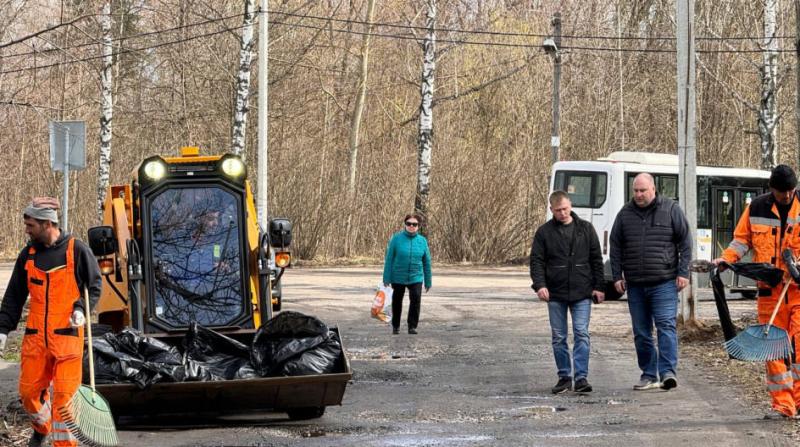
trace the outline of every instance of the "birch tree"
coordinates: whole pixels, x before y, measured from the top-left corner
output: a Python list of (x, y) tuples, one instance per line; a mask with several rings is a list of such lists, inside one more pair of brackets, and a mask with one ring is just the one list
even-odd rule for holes
[(238, 72), (232, 136), (232, 152), (237, 155), (244, 157), (246, 138), (247, 117), (249, 109), (250, 78), (253, 47), (253, 29), (255, 17), (255, 0), (245, 0), (242, 34), (240, 43), (239, 67)]
[(761, 88), (760, 107), (758, 115), (758, 129), (761, 140), (761, 169), (770, 169), (777, 164), (778, 154), (776, 131), (779, 120), (777, 109), (777, 81), (778, 59), (778, 41), (776, 37), (777, 21), (777, 0), (764, 0), (764, 21), (763, 25), (764, 35), (763, 62), (761, 69)]
[(426, 33), (423, 44), (423, 51), (424, 55), (421, 84), (421, 100), (419, 116), (418, 150), (417, 185), (414, 209), (416, 213), (422, 217), (421, 226), (423, 231), (427, 224), (428, 202), (430, 187), (430, 178), (433, 138), (433, 104), (435, 61), (435, 46), (436, 0), (427, 0), (427, 12)]
[[(367, 30), (362, 39), (361, 55), (358, 88), (350, 129), (349, 144), (349, 161), (347, 189), (348, 208), (352, 210), (355, 200), (355, 186), (357, 170), (357, 164), (359, 145), (360, 129), (366, 98), (370, 41), (375, 4), (375, 0), (368, 0), (367, 7)], [(346, 236), (347, 244), (345, 250), (349, 255), (349, 243), (352, 227), (352, 212), (349, 212), (347, 217)]]
[(112, 68), (113, 61), (112, 50), (112, 35), (111, 31), (112, 23), (110, 0), (106, 0), (100, 17), (102, 34), (102, 67), (100, 76), (101, 90), (101, 104), (99, 157), (98, 172), (97, 207), (98, 216), (102, 218), (102, 207), (105, 200), (106, 192), (110, 182), (109, 178), (110, 174), (112, 129), (113, 105), (112, 93), (113, 89)]

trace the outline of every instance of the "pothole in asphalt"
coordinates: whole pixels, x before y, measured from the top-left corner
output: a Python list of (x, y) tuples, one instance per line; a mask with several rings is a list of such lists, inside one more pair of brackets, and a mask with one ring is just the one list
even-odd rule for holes
[(402, 371), (390, 369), (377, 369), (375, 370), (359, 370), (354, 373), (354, 380), (361, 382), (404, 382), (416, 380), (420, 375)]

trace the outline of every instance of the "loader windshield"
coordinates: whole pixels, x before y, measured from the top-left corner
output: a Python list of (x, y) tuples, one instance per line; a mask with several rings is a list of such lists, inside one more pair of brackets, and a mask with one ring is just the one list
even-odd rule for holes
[(151, 217), (154, 284), (154, 307), (152, 316), (174, 327), (184, 327), (193, 321), (206, 326), (221, 326), (228, 325), (244, 313), (243, 284), (241, 269), (239, 203), (236, 195), (218, 186), (204, 187), (188, 187), (167, 189), (153, 198), (151, 206)]

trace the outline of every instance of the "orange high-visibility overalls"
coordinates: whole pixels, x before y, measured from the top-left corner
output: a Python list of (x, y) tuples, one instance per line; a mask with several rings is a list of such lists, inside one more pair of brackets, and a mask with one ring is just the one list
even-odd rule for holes
[[(31, 418), (34, 430), (45, 435), (51, 433), (52, 446), (77, 446), (77, 441), (68, 430), (59, 412), (60, 408), (67, 404), (80, 385), (82, 375), (83, 327), (72, 328), (69, 323), (75, 301), (81, 297), (75, 276), (74, 261), (74, 239), (70, 238), (66, 252), (66, 265), (47, 271), (40, 270), (35, 265), (36, 250), (30, 246), (26, 267), (30, 299), (29, 312), (22, 346), (19, 391), (22, 404)], [(52, 383), (52, 400), (49, 392)]]
[[(741, 216), (734, 233), (734, 238), (722, 256), (727, 262), (736, 262), (752, 248), (753, 252), (752, 262), (764, 262), (787, 271), (780, 254), (786, 248), (791, 248), (795, 258), (800, 251), (800, 199), (794, 195), (787, 218), (785, 233), (781, 237), (781, 224), (779, 212), (771, 192), (755, 198)], [(766, 386), (772, 398), (772, 408), (788, 416), (796, 415), (800, 406), (800, 358), (797, 351), (800, 343), (800, 291), (797, 284), (792, 282), (775, 320), (774, 325), (787, 331), (792, 345), (792, 358), (766, 362)], [(771, 288), (763, 282), (758, 282), (758, 297), (757, 306), (759, 324), (768, 323), (784, 284)], [(785, 275), (784, 280), (793, 281)]]

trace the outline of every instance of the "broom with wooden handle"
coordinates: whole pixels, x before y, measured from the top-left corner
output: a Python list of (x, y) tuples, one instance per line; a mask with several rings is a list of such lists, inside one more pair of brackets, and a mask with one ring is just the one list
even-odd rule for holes
[(88, 289), (84, 289), (84, 294), (88, 348), (90, 386), (81, 385), (66, 405), (58, 410), (72, 435), (85, 445), (100, 447), (113, 447), (119, 445), (113, 417), (107, 402), (95, 389), (95, 383), (89, 298)]

